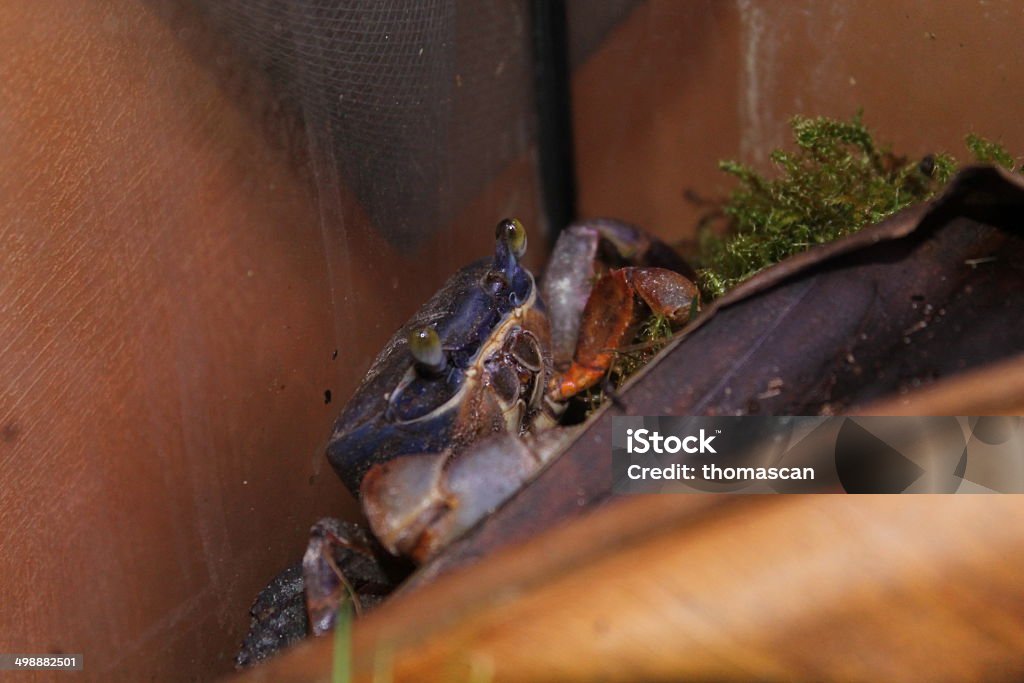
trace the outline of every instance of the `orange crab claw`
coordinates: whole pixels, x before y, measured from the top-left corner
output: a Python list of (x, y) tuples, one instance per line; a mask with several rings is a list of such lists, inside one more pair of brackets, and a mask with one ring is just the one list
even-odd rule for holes
[(693, 299), (698, 296), (698, 290), (690, 280), (676, 272), (656, 267), (628, 267), (609, 272), (596, 283), (583, 311), (576, 351), (572, 362), (566, 370), (552, 378), (550, 392), (555, 400), (563, 401), (599, 383), (613, 363), (615, 350), (629, 343), (638, 312), (634, 300), (639, 296), (655, 314), (664, 316), (677, 325), (686, 322)]
[(555, 400), (564, 400), (598, 383), (612, 363), (613, 350), (621, 346), (634, 317), (634, 293), (627, 281), (624, 269), (609, 272), (595, 284), (582, 314), (576, 351), (572, 363), (563, 374), (553, 377), (551, 391)]

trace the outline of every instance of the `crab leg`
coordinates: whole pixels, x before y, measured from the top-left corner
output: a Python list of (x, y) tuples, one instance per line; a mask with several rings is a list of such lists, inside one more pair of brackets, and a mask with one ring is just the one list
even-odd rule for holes
[(599, 383), (612, 364), (616, 349), (628, 344), (638, 313), (635, 303), (636, 296), (645, 302), (653, 313), (664, 317), (674, 324), (681, 324), (687, 321), (691, 304), (697, 293), (695, 285), (679, 273), (661, 268), (624, 268), (610, 272), (595, 284), (581, 317), (576, 351), (571, 364), (563, 373), (552, 378), (551, 391), (555, 400), (564, 400)]
[(324, 518), (315, 524), (310, 531), (310, 539), (302, 564), (306, 606), (311, 633), (321, 635), (333, 629), (339, 607), (347, 599), (351, 599), (357, 613), (383, 599), (396, 585), (396, 575), (407, 573), (407, 568), (386, 566), (383, 562), (386, 557), (378, 543), (361, 526), (331, 518)]

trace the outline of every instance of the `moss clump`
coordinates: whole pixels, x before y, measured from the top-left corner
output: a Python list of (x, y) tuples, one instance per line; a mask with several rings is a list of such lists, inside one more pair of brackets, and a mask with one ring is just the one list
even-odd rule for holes
[(1021, 170), (1007, 150), (997, 143), (990, 141), (972, 133), (965, 136), (965, 144), (976, 162), (998, 165), (1010, 171)]
[[(719, 296), (745, 279), (795, 253), (837, 239), (883, 219), (908, 206), (929, 199), (947, 183), (957, 169), (957, 161), (949, 154), (936, 154), (914, 160), (892, 153), (887, 146), (879, 145), (858, 114), (849, 122), (825, 118), (794, 117), (791, 122), (796, 151), (775, 150), (770, 157), (780, 174), (771, 180), (745, 165), (732, 161), (721, 162), (720, 168), (740, 182), (722, 208), (729, 222), (726, 237), (705, 231), (701, 239), (702, 263), (700, 286), (708, 299)], [(972, 134), (965, 141), (976, 162), (997, 163), (1013, 171), (1014, 159), (1001, 146)]]

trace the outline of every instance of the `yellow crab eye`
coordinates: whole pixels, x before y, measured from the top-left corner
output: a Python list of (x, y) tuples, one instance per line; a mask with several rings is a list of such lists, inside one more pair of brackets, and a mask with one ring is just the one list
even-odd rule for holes
[(418, 366), (436, 373), (442, 371), (446, 365), (446, 361), (439, 336), (433, 326), (414, 329), (408, 336), (409, 349)]
[(498, 225), (496, 231), (496, 238), (507, 242), (510, 250), (517, 259), (522, 257), (525, 254), (527, 246), (527, 235), (526, 230), (521, 221), (514, 218), (502, 220)]

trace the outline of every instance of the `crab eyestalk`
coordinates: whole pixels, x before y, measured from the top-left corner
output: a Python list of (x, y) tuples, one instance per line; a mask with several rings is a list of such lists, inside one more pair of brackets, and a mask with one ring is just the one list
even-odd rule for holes
[(505, 219), (499, 222), (496, 228), (496, 238), (499, 243), (505, 243), (511, 255), (517, 259), (521, 259), (526, 252), (527, 244), (527, 234), (522, 222), (517, 219), (513, 218), (511, 219)]
[(447, 365), (447, 359), (444, 353), (438, 333), (433, 326), (428, 326), (411, 331), (408, 340), (410, 353), (414, 358), (417, 370), (432, 375), (437, 375), (444, 371)]
[(495, 296), (508, 296), (514, 306), (518, 306), (529, 299), (533, 286), (533, 280), (527, 269), (520, 264), (520, 259), (525, 255), (527, 246), (527, 235), (525, 227), (518, 219), (506, 219), (499, 222), (496, 227), (496, 246), (493, 264), (485, 278), (486, 285)]

